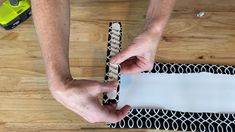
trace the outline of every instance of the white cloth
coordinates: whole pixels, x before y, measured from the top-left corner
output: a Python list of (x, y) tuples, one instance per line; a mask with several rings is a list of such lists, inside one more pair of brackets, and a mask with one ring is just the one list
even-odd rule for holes
[(133, 109), (134, 108), (158, 108), (167, 109), (185, 112), (210, 112), (235, 113), (235, 75), (214, 74), (210, 73), (194, 73), (182, 74), (150, 73), (140, 73), (142, 74), (125, 75), (121, 75), (121, 79), (119, 99), (118, 106), (119, 108), (127, 104), (131, 105)]

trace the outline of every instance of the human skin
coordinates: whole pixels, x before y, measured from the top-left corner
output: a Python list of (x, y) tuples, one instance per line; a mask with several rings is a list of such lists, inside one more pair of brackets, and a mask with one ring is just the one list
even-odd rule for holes
[[(44, 60), (50, 91), (55, 99), (69, 109), (81, 116), (89, 122), (93, 123), (98, 122), (105, 122), (114, 123), (119, 121), (127, 115), (131, 107), (127, 105), (122, 108), (117, 110), (115, 105), (101, 105), (98, 99), (98, 95), (105, 92), (110, 92), (116, 89), (118, 84), (118, 81), (102, 82), (91, 80), (76, 80), (71, 75), (69, 65), (69, 47), (70, 25), (70, 0), (31, 0), (34, 24), (38, 37), (42, 54)], [(169, 18), (175, 3), (175, 0), (150, 0), (146, 18), (146, 22), (142, 33), (141, 33), (131, 42), (129, 47), (112, 58), (112, 63), (116, 63), (121, 64), (122, 67), (121, 72), (126, 73), (135, 73), (151, 69), (155, 58), (156, 50), (164, 28)]]

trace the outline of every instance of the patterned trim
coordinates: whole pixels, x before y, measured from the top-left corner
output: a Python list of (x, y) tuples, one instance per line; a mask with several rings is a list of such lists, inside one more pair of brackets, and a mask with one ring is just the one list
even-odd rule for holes
[(233, 66), (220, 65), (202, 64), (183, 64), (165, 63), (155, 63), (152, 70), (144, 72), (145, 73), (179, 73), (194, 73), (207, 72), (215, 74), (223, 74), (234, 75), (235, 73), (235, 67)]
[[(106, 64), (105, 77), (105, 81), (116, 80), (118, 80), (120, 84), (120, 67), (119, 65), (111, 64), (110, 61), (111, 57), (115, 55), (120, 52), (121, 48), (121, 44), (122, 40), (121, 41), (122, 31), (122, 26), (120, 22), (112, 22), (109, 24), (108, 41), (107, 55)], [(119, 98), (118, 93), (119, 89), (119, 85), (116, 91), (106, 94), (104, 94), (103, 99), (103, 103), (106, 104), (112, 104), (117, 102)]]
[[(140, 109), (132, 109), (129, 113), (124, 119), (117, 123), (108, 125), (112, 128), (145, 128), (156, 129), (171, 130), (190, 131), (213, 132), (223, 132), (228, 131), (232, 132), (235, 131), (235, 114), (223, 113), (203, 113), (183, 112), (170, 110), (158, 109), (147, 109), (144, 108)], [(217, 74), (222, 74), (235, 75), (235, 67), (233, 66), (220, 65), (200, 64), (185, 64), (163, 63), (155, 63), (153, 69), (150, 71), (143, 72), (142, 74), (157, 73), (169, 73), (167, 74), (176, 73), (194, 73), (207, 72)], [(112, 73), (109, 62), (112, 44), (108, 44), (106, 71), (105, 78), (106, 82), (110, 77), (110, 73)], [(110, 99), (108, 95), (104, 95), (104, 104), (118, 103), (119, 87), (118, 88), (115, 96), (115, 98)], [(115, 75), (115, 79), (119, 80), (120, 84), (120, 76), (119, 72), (120, 68), (118, 65), (118, 70), (114, 71)], [(109, 29), (109, 34), (113, 31)], [(110, 23), (111, 27), (113, 23)], [(109, 43), (110, 41), (110, 35), (109, 37)], [(121, 45), (118, 46), (121, 48)]]

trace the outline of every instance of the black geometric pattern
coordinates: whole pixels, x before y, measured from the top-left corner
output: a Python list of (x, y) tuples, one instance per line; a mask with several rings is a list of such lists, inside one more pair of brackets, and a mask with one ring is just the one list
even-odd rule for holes
[[(107, 124), (112, 128), (144, 128), (155, 129), (170, 130), (189, 131), (212, 132), (231, 132), (235, 131), (235, 114), (229, 113), (203, 113), (183, 112), (170, 110), (160, 109), (148, 109), (143, 108), (139, 109), (132, 109), (129, 113), (124, 119), (117, 123), (113, 124)], [(159, 73), (169, 73), (167, 74), (176, 73), (195, 73), (206, 72), (216, 74), (222, 74), (235, 75), (235, 67), (233, 66), (220, 65), (200, 64), (185, 64), (163, 63), (155, 63), (151, 71), (146, 71), (140, 74)], [(104, 104), (111, 103), (118, 103), (119, 88), (118, 86), (115, 99), (109, 99), (107, 95), (104, 95)], [(107, 59), (106, 72), (105, 76), (105, 80), (108, 80), (110, 69), (109, 71), (110, 48), (111, 44), (108, 44)], [(120, 84), (120, 67), (118, 67), (118, 70), (116, 70), (117, 79)], [(121, 38), (119, 43), (120, 43), (119, 47), (121, 50)], [(110, 23), (110, 27), (111, 25), (114, 23)], [(111, 30), (108, 31), (111, 32)], [(109, 39), (110, 41), (110, 36)]]

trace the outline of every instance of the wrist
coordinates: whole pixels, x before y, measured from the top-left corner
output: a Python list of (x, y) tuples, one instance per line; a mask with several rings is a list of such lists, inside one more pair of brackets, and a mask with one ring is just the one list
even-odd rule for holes
[(62, 90), (66, 89), (66, 85), (72, 80), (73, 80), (72, 76), (71, 76), (70, 72), (66, 73), (50, 72), (49, 74), (48, 72), (48, 81), (50, 90)]
[(144, 31), (146, 31), (150, 33), (151, 34), (152, 34), (156, 35), (161, 36), (165, 27), (164, 21), (160, 19), (153, 19), (151, 20), (146, 20), (144, 28)]
[(163, 25), (159, 22), (150, 22), (152, 23), (147, 23), (149, 24), (145, 25), (144, 30), (144, 32), (146, 32), (148, 37), (151, 42), (152, 40), (152, 44), (153, 44), (157, 46), (161, 38), (163, 32), (164, 26), (161, 26)]

